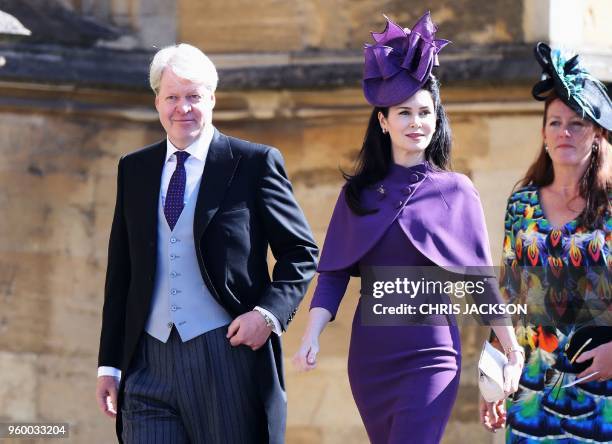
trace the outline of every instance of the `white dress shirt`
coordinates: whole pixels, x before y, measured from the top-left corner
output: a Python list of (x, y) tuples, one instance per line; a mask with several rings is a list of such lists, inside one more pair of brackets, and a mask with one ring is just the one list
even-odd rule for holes
[[(205, 125), (199, 138), (183, 150), (191, 155), (185, 161), (184, 165), (186, 172), (186, 183), (184, 197), (184, 203), (187, 203), (193, 192), (199, 192), (196, 188), (202, 176), (208, 152), (214, 133), (214, 129), (212, 125)], [(177, 163), (175, 153), (178, 149), (173, 145), (169, 138), (167, 138), (167, 150), (161, 178), (160, 197), (160, 202), (163, 208), (165, 202), (166, 194), (172, 175), (176, 168)], [(106, 366), (102, 366), (98, 368), (98, 376), (113, 376), (119, 379), (121, 376), (121, 371), (117, 368)], [(280, 336), (282, 333), (281, 325), (276, 316), (258, 305), (255, 309), (264, 313), (270, 317), (274, 324), (273, 332)]]
[[(186, 158), (184, 165), (186, 172), (186, 182), (184, 196), (184, 204), (186, 204), (193, 192), (197, 192), (196, 187), (203, 173), (206, 159), (213, 134), (213, 129), (210, 125), (206, 125), (202, 132), (201, 136), (184, 150), (191, 155)], [(166, 195), (172, 175), (175, 171), (177, 163), (175, 152), (179, 151), (167, 137), (167, 150), (161, 178), (160, 196), (162, 209), (164, 207)]]

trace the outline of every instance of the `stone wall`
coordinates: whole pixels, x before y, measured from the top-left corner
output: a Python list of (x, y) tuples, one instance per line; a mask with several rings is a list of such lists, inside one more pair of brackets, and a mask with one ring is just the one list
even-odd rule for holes
[(411, 26), (427, 9), (444, 31), (441, 35), (457, 44), (490, 44), (522, 41), (522, 9), (520, 4), (513, 0), (496, 0), (488, 1), (474, 0), (448, 1), (441, 0), (410, 2), (410, 8), (404, 0), (366, 1), (334, 0), (298, 0), (290, 2), (279, 0), (263, 0), (255, 2), (247, 0), (235, 0), (231, 2), (216, 0), (201, 2), (189, 0), (178, 0), (179, 40), (191, 42), (210, 52), (239, 52), (243, 53), (285, 51), (298, 51), (312, 49), (333, 50), (360, 49), (368, 36), (367, 31), (384, 29), (383, 13), (404, 26)]
[[(20, 0), (19, 4), (6, 0), (0, 0), (0, 8), (12, 13), (23, 8), (30, 8), (33, 14), (57, 9), (58, 5), (89, 20), (89, 25), (107, 25), (121, 32), (122, 36), (100, 37), (102, 45), (126, 49), (161, 47), (179, 40), (195, 44), (208, 52), (231, 53), (293, 52), (317, 50), (326, 51), (360, 49), (368, 31), (381, 29), (384, 23), (383, 13), (404, 26), (410, 26), (424, 11), (429, 10), (444, 32), (444, 36), (460, 46), (507, 44), (545, 40), (591, 50), (611, 49), (608, 26), (612, 13), (608, 0), (582, 0), (578, 2), (563, 0), (428, 0), (411, 1), (408, 6), (405, 0), (360, 1), (342, 0), (262, 0), (255, 2), (247, 0), (75, 0)], [(66, 39), (58, 33), (50, 36), (50, 41)], [(71, 34), (79, 25), (65, 27), (64, 32)]]
[(0, 228), (0, 298), (2, 305), (0, 318), (0, 421), (65, 421), (71, 424), (71, 442), (111, 442), (111, 424), (95, 414), (93, 394), (97, 362), (96, 347), (99, 336), (100, 313), (109, 226), (113, 209), (117, 159), (128, 146), (139, 146), (156, 137), (147, 125), (121, 124), (114, 120), (96, 120), (58, 114), (24, 114), (3, 110), (0, 115), (0, 133), (4, 142), (0, 146), (1, 169), (0, 178), (0, 207), (4, 216)]
[[(191, 42), (208, 51), (224, 70), (215, 113), (216, 126), (232, 135), (277, 146), (283, 152), (290, 178), (319, 244), (323, 242), (327, 224), (342, 181), (339, 168), (350, 169), (361, 143), (369, 111), (358, 88), (360, 49), (370, 30), (382, 29), (382, 11), (401, 24), (409, 25), (428, 7), (442, 29), (441, 36), (455, 41), (446, 56), (443, 95), (454, 134), (453, 166), (470, 177), (481, 194), (495, 262), (500, 258), (503, 214), (507, 196), (536, 153), (540, 142), (541, 106), (529, 97), (532, 61), (521, 43), (556, 37), (558, 28), (581, 29), (571, 37), (595, 57), (597, 75), (611, 80), (609, 19), (612, 9), (608, 0), (586, 0), (579, 11), (562, 0), (506, 0), (414, 1), (395, 0), (371, 1), (327, 0), (229, 0), (23, 0), (18, 3), (0, 0), (0, 9), (14, 7), (14, 14), (37, 10), (37, 17), (19, 17), (34, 33), (29, 45), (0, 48), (0, 56), (6, 56), (0, 82), (0, 262), (0, 421), (68, 421), (71, 425), (71, 438), (64, 442), (100, 444), (113, 442), (113, 423), (98, 412), (94, 397), (95, 377), (107, 243), (115, 196), (116, 167), (119, 155), (159, 139), (162, 135), (146, 85), (147, 50), (179, 40)], [(351, 321), (360, 284), (353, 279), (337, 318), (322, 335), (319, 369), (300, 375), (289, 365), (304, 328), (312, 287), (284, 340), (289, 406), (287, 443), (367, 443), (367, 439), (348, 387), (346, 361)], [(477, 421), (476, 358), (486, 330), (466, 327), (462, 332), (463, 362), (461, 386), (444, 444), (493, 442)], [(42, 5), (57, 14), (41, 26)], [(83, 18), (99, 23), (93, 29)]]

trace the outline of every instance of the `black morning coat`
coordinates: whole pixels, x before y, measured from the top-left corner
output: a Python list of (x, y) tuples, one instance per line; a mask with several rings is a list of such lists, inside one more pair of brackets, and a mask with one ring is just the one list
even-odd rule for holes
[[(198, 261), (203, 279), (215, 299), (234, 317), (260, 306), (277, 316), (284, 331), (292, 319), (315, 271), (318, 250), (303, 213), (295, 199), (284, 169), (282, 156), (277, 149), (227, 136), (215, 130), (206, 160), (194, 216), (194, 232)], [(166, 139), (123, 157), (118, 165), (117, 197), (109, 244), (108, 263), (98, 365), (120, 368), (125, 376), (145, 327), (152, 297), (156, 269), (158, 208), (162, 169), (166, 154)], [(274, 332), (258, 352), (258, 380), (267, 415), (270, 443), (284, 443), (286, 409), (280, 339)], [(121, 408), (124, 376), (119, 389), (117, 432), (121, 443)], [(269, 245), (276, 260), (271, 279), (268, 270), (267, 255)]]

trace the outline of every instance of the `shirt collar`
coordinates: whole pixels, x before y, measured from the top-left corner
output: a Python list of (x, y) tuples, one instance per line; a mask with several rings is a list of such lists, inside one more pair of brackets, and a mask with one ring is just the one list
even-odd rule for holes
[[(214, 128), (211, 123), (204, 126), (204, 127), (199, 137), (190, 145), (183, 150), (190, 154), (190, 157), (194, 157), (203, 162), (205, 162), (207, 155), (214, 133)], [(166, 163), (178, 149), (173, 144), (167, 135), (167, 149), (165, 161)]]

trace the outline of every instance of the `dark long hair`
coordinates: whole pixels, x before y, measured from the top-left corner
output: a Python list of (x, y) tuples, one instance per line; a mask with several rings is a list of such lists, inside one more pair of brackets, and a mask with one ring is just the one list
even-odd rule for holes
[[(606, 213), (610, 211), (610, 202), (608, 197), (611, 190), (612, 182), (609, 171), (608, 159), (610, 147), (610, 133), (597, 124), (588, 120), (594, 125), (596, 130), (603, 133), (601, 143), (597, 149), (592, 149), (589, 164), (579, 182), (579, 194), (586, 202), (585, 208), (578, 217), (578, 222), (590, 229), (600, 225)], [(554, 179), (554, 169), (551, 159), (546, 150), (543, 142), (537, 159), (533, 162), (522, 179), (516, 184), (515, 188), (532, 185), (540, 188), (551, 184)], [(553, 93), (546, 99), (543, 120), (543, 127), (545, 127), (549, 105), (558, 97)]]
[[(343, 172), (346, 182), (345, 193), (346, 201), (350, 208), (355, 214), (362, 215), (374, 213), (377, 209), (367, 209), (361, 206), (360, 196), (363, 189), (383, 179), (387, 175), (393, 161), (390, 135), (383, 133), (378, 118), (379, 111), (386, 117), (388, 116), (389, 108), (375, 107), (372, 111), (366, 131), (362, 147), (358, 156), (356, 163), (355, 171), (353, 175)], [(432, 97), (436, 116), (436, 127), (429, 145), (425, 150), (425, 158), (435, 168), (442, 170), (448, 170), (450, 165), (451, 137), (451, 132), (447, 116), (440, 99), (439, 84), (438, 80), (432, 75), (422, 88), (430, 93)]]

